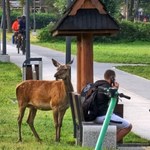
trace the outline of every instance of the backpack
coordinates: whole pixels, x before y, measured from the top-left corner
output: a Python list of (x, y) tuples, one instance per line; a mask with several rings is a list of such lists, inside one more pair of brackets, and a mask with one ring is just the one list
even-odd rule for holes
[(95, 101), (94, 101), (98, 91), (98, 87), (103, 85), (107, 83), (106, 82), (105, 80), (99, 80), (94, 83), (89, 83), (82, 89), (81, 94), (81, 103), (83, 111), (83, 114), (85, 121), (92, 121), (96, 119), (97, 115), (97, 111), (98, 111), (97, 107), (95, 103)]

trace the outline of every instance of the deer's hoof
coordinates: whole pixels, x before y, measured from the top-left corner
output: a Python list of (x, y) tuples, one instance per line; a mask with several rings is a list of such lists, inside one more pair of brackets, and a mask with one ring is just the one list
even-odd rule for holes
[(39, 137), (37, 140), (36, 138), (37, 142), (42, 143), (42, 141)]
[(17, 139), (19, 140), (15, 143), (21, 143), (22, 141), (22, 139)]
[(55, 139), (55, 142), (60, 142), (60, 139)]

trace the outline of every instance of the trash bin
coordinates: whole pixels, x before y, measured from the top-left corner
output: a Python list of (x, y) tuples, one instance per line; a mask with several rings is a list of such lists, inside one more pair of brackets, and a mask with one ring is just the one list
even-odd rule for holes
[(22, 65), (23, 71), (23, 80), (42, 80), (42, 58), (30, 58), (28, 59), (23, 62), (23, 67)]

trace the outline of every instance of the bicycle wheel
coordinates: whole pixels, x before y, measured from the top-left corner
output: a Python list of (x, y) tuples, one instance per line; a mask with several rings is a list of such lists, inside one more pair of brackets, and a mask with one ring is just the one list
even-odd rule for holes
[(21, 45), (21, 35), (19, 34), (17, 38), (17, 42), (16, 46), (18, 51), (18, 55), (20, 53)]
[(22, 39), (22, 43), (21, 46), (22, 54), (25, 55), (25, 37), (23, 35)]
[(19, 55), (20, 49), (20, 41), (18, 40), (16, 45), (18, 53)]

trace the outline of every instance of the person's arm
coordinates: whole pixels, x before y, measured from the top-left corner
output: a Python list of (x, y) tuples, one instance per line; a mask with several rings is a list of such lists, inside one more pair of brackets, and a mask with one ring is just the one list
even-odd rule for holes
[(12, 25), (12, 29), (14, 32), (14, 25), (15, 27), (14, 23), (15, 25), (14, 21)]

